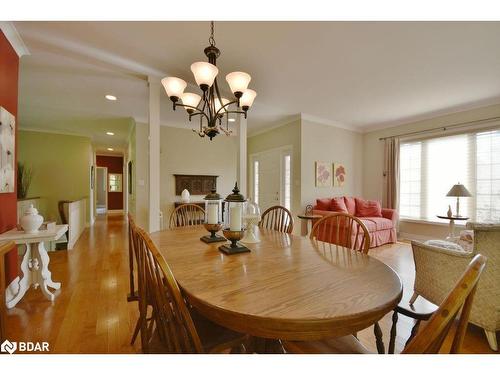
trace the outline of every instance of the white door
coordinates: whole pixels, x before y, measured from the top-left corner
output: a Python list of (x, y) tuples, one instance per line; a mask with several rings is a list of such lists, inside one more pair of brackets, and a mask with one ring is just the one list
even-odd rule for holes
[(290, 183), (291, 175), (291, 167), (290, 163), (291, 157), (291, 150), (288, 148), (280, 148), (252, 155), (252, 197), (260, 207), (262, 212), (268, 208), (277, 205), (281, 205), (290, 208), (291, 185)]

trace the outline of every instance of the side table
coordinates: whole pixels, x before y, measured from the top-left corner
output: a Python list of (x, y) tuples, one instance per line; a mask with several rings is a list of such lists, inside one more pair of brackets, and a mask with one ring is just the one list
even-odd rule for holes
[(455, 236), (454, 232), (455, 230), (455, 221), (465, 221), (470, 219), (468, 217), (458, 216), (453, 216), (437, 215), (438, 218), (443, 219), (449, 220), (449, 234), (447, 238), (449, 240), (453, 239)]
[(41, 230), (36, 233), (28, 234), (21, 230), (14, 229), (0, 235), (0, 241), (14, 241), (17, 245), (22, 244), (25, 248), (21, 265), (22, 276), (19, 282), (19, 288), (17, 293), (11, 300), (6, 303), (7, 308), (13, 308), (22, 298), (32, 284), (35, 288), (41, 287), (41, 291), (48, 300), (54, 301), (54, 294), (48, 290), (48, 287), (56, 290), (61, 288), (61, 283), (53, 281), (48, 267), (50, 260), (44, 245), (44, 241), (55, 241), (68, 231), (68, 225), (64, 225), (56, 225), (55, 229), (51, 230)]
[[(323, 217), (321, 215), (307, 214), (299, 214), (301, 215), (297, 215), (299, 219), (304, 220), (306, 225), (305, 226), (305, 230), (302, 230), (302, 234), (303, 236), (307, 236), (309, 232), (309, 222), (313, 223), (313, 220), (320, 219)], [(311, 230), (312, 228), (312, 223), (311, 225)]]

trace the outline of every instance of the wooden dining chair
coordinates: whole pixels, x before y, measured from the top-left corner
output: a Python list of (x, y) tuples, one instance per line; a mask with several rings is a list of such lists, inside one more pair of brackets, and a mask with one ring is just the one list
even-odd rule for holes
[(176, 227), (193, 226), (203, 224), (205, 217), (205, 210), (201, 207), (195, 204), (189, 203), (176, 207), (170, 216), (169, 225), (171, 229)]
[[(486, 257), (479, 254), (474, 257), (461, 277), (436, 311), (431, 317), (420, 329), (415, 336), (401, 352), (405, 354), (436, 354), (440, 352), (444, 341), (448, 335), (453, 334), (453, 339), (449, 354), (460, 353), (468, 324), (470, 313), (477, 284), (486, 264)], [(360, 354), (369, 352), (353, 335), (319, 341), (283, 341), (282, 343), (286, 351), (290, 353), (305, 353), (310, 354), (319, 353)], [(451, 331), (453, 324), (459, 315), (456, 331)]]
[(128, 245), (129, 267), (129, 293), (127, 297), (127, 301), (135, 301), (138, 299), (137, 294), (135, 283), (135, 275), (134, 277), (135, 269), (135, 265), (134, 267), (135, 259), (134, 241), (135, 229), (135, 222), (131, 214), (129, 213), (127, 214), (128, 222)]
[(332, 214), (324, 217), (315, 222), (310, 234), (310, 239), (325, 242), (336, 244), (350, 249), (360, 251), (367, 255), (370, 248), (370, 237), (369, 232), (364, 223), (357, 217), (344, 213), (332, 213)]
[(293, 230), (293, 217), (290, 211), (286, 208), (282, 206), (277, 205), (269, 208), (265, 210), (261, 217), (261, 221), (259, 223), (259, 227), (265, 228), (281, 232), (290, 234)]
[[(139, 304), (142, 312), (142, 316), (146, 317), (149, 303), (151, 308), (152, 324), (148, 325), (145, 319), (141, 319), (141, 339), (143, 351), (147, 353), (217, 353), (229, 350), (233, 352), (243, 352), (250, 341), (248, 336), (229, 330), (206, 319), (194, 309), (189, 309), (171, 270), (146, 232), (138, 227), (138, 241), (137, 245), (138, 267), (142, 268), (139, 285), (146, 287), (145, 293), (139, 293)], [(149, 300), (144, 300), (141, 295), (149, 295)]]
[[(141, 274), (142, 268), (138, 268), (138, 255), (137, 251), (138, 241), (138, 227), (129, 212), (128, 217), (128, 236), (129, 244), (128, 242), (129, 254), (129, 284), (130, 292), (127, 298), (127, 302), (132, 302), (139, 301), (139, 297), (140, 293), (145, 293), (145, 289), (140, 283), (143, 278)], [(138, 302), (139, 312), (139, 316), (136, 323), (130, 344), (133, 345), (140, 331), (141, 324), (142, 320), (146, 321), (150, 321), (151, 317), (141, 315), (141, 310)], [(147, 300), (149, 299), (145, 294), (142, 299)], [(136, 283), (135, 276), (137, 273), (137, 281)]]
[[(325, 242), (338, 245), (349, 249), (359, 251), (367, 255), (370, 248), (370, 237), (369, 232), (364, 223), (357, 217), (344, 213), (334, 213), (324, 217), (315, 222), (311, 231), (310, 236), (310, 240)], [(377, 350), (380, 354), (385, 353), (385, 347), (383, 342), (382, 331), (378, 322), (373, 325), (376, 342)]]

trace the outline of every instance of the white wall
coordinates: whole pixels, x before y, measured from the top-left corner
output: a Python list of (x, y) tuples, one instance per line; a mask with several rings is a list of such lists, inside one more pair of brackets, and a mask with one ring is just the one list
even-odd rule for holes
[[(500, 116), (500, 105), (495, 105), (467, 111), (455, 113), (426, 120), (406, 124), (364, 134), (362, 148), (364, 149), (363, 164), (363, 194), (365, 198), (381, 200), (383, 193), (383, 164), (384, 142), (379, 140), (379, 138), (388, 136), (401, 134), (409, 132), (431, 129), (457, 123), (473, 121), (487, 118)], [(427, 223), (401, 222), (400, 227), (400, 232), (406, 234), (429, 237), (437, 237), (441, 238), (446, 237), (448, 230), (447, 225)]]
[[(175, 201), (179, 201), (180, 197), (175, 195), (175, 179), (174, 174), (185, 174), (218, 175), (217, 184), (217, 192), (224, 197), (230, 193), (236, 181), (238, 136), (231, 136), (219, 135), (211, 141), (207, 138), (201, 138), (189, 129), (176, 128), (161, 126), (160, 152), (161, 188), (161, 207), (164, 217), (164, 222), (167, 223)], [(191, 196), (191, 201), (202, 200), (204, 196)], [(137, 154), (141, 153), (138, 147)]]
[[(363, 134), (327, 125), (317, 123), (302, 119), (301, 134), (301, 148), (302, 152), (301, 163), (301, 205), (303, 210), (307, 204), (314, 204), (317, 198), (321, 198), (346, 195), (349, 196), (362, 196), (363, 188)], [(342, 187), (315, 187), (315, 161), (336, 162), (343, 164), (346, 169), (346, 181)]]
[[(253, 180), (251, 175), (252, 169), (250, 155), (286, 146), (292, 146), (292, 177), (293, 181), (292, 188), (292, 195), (291, 210), (294, 216), (300, 212), (301, 161), (301, 153), (300, 130), (301, 124), (299, 118), (289, 123), (269, 130), (269, 131), (252, 136), (248, 138), (247, 148), (249, 157), (248, 160), (248, 175), (247, 180), (250, 185)], [(247, 192), (253, 191), (249, 185)]]
[(148, 136), (149, 132), (148, 128), (148, 124), (136, 123), (135, 130), (135, 136), (131, 137), (135, 142), (135, 148), (130, 152), (135, 157), (133, 169), (133, 178), (134, 182), (132, 199), (128, 202), (136, 207), (130, 209), (135, 217), (136, 223), (143, 228), (148, 228), (149, 208), (149, 190), (148, 177), (149, 173), (148, 160), (149, 157), (148, 152)]

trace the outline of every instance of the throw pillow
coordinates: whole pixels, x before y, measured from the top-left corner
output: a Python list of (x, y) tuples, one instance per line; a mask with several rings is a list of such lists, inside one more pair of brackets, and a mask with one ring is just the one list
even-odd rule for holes
[(344, 201), (344, 198), (342, 197), (336, 197), (331, 200), (331, 206), (330, 210), (336, 212), (348, 213), (348, 211)]
[(345, 206), (347, 207), (347, 210), (350, 215), (356, 215), (356, 203), (354, 198), (345, 196), (344, 199)]
[(366, 200), (359, 198), (355, 198), (356, 206), (356, 217), (382, 217), (382, 210), (381, 205), (378, 201), (374, 201)]
[(331, 199), (329, 198), (324, 198), (322, 199), (316, 199), (316, 205), (315, 209), (319, 210), (323, 210), (325, 211), (330, 210), (331, 206)]

